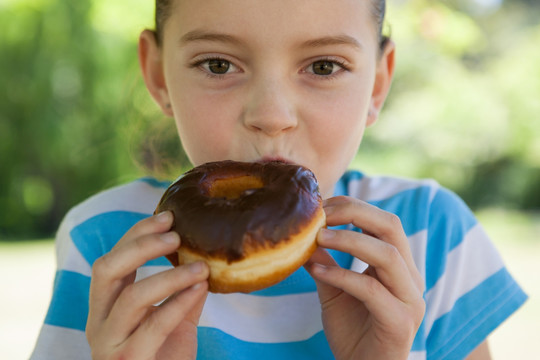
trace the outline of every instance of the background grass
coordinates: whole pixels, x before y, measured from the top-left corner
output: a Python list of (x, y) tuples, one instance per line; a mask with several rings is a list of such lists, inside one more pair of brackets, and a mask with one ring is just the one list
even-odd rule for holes
[[(488, 209), (476, 213), (495, 242), (512, 273), (530, 297), (527, 303), (502, 326), (493, 333), (489, 340), (494, 360), (519, 359), (539, 359), (538, 334), (540, 334), (540, 283), (538, 279), (540, 252), (540, 214), (506, 211), (495, 209)], [(50, 298), (55, 267), (54, 244), (52, 240), (0, 243), (0, 288), (3, 292), (0, 296), (0, 359), (27, 359), (31, 353), (45, 315)]]
[(0, 242), (0, 288), (2, 292), (0, 296), (0, 359), (16, 360), (21, 359), (28, 359), (33, 347), (46, 312), (51, 297), (55, 266), (54, 244), (52, 240), (41, 240), (37, 241), (13, 242)]

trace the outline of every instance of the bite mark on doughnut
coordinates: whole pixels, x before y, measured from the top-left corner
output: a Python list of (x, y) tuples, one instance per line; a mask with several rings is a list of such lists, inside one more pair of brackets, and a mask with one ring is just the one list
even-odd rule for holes
[(208, 184), (204, 184), (207, 188), (208, 196), (212, 198), (225, 198), (229, 200), (233, 200), (239, 198), (248, 192), (265, 187), (261, 178), (249, 175), (215, 179), (212, 181), (208, 181)]

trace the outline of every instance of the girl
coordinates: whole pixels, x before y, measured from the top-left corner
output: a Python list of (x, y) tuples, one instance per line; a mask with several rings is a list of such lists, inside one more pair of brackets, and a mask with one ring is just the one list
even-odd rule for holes
[[(282, 283), (252, 294), (219, 295), (207, 293), (208, 270), (203, 262), (171, 269), (163, 258), (181, 245), (182, 240), (170, 230), (174, 218), (168, 211), (149, 218), (167, 184), (147, 179), (101, 193), (70, 211), (58, 233), (59, 265), (52, 302), (33, 359), (228, 359), (459, 359), (490, 359), (485, 336), (523, 303), (526, 297), (508, 274), (496, 252), (468, 209), (456, 197), (433, 182), (371, 177), (346, 170), (359, 147), (365, 128), (375, 123), (390, 87), (394, 67), (395, 45), (381, 35), (385, 0), (205, 0), (157, 0), (156, 31), (145, 31), (140, 35), (139, 56), (147, 88), (164, 113), (174, 119), (186, 153), (193, 165), (219, 160), (258, 161), (280, 160), (310, 167), (319, 181), (329, 228), (318, 233), (319, 250), (305, 266)], [(166, 298), (160, 306), (153, 305)]]

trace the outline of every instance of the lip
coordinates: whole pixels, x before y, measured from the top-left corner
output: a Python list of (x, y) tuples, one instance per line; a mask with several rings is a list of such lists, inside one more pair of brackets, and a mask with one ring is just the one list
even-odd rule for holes
[(266, 163), (271, 162), (279, 162), (287, 164), (291, 164), (291, 165), (295, 164), (294, 162), (288, 159), (282, 157), (276, 156), (263, 156), (258, 162)]

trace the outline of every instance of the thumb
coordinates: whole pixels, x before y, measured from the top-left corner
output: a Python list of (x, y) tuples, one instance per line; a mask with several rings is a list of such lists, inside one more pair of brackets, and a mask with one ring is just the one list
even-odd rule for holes
[(208, 296), (208, 292), (207, 289), (198, 301), (193, 308), (191, 312), (189, 312), (186, 316), (186, 320), (187, 320), (197, 325), (201, 316), (204, 306), (205, 303)]
[(331, 285), (323, 281), (322, 277), (317, 276), (316, 269), (318, 267), (324, 267), (339, 266), (330, 254), (324, 249), (319, 247), (308, 261), (304, 266), (307, 271), (314, 279), (317, 287), (320, 303), (323, 304), (340, 294), (342, 290)]

